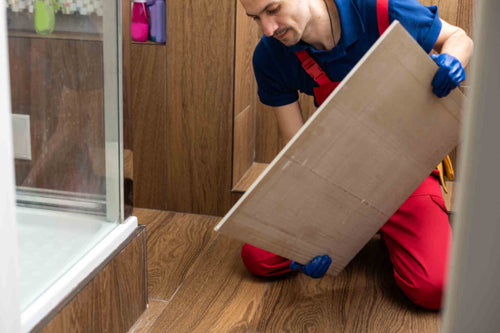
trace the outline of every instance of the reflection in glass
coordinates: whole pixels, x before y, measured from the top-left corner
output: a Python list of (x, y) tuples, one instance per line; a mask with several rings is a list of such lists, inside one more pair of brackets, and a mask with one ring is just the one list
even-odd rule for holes
[[(98, 0), (7, 0), (9, 54), (11, 85), (12, 112), (24, 126), (14, 128), (14, 141), (21, 265), (22, 305), (23, 310), (117, 225), (121, 215), (118, 210), (117, 198), (110, 199), (110, 193), (119, 193), (118, 185), (120, 144), (109, 140), (109, 128), (119, 128), (118, 91), (109, 83), (118, 82), (118, 78), (108, 79), (105, 87), (105, 73), (114, 72), (105, 67), (118, 63), (118, 55), (105, 50), (118, 45), (118, 25), (103, 35), (103, 16), (110, 12), (116, 13), (117, 2)], [(18, 147), (28, 147), (28, 154), (17, 154)], [(106, 52), (116, 58), (103, 60)], [(115, 101), (111, 105), (105, 98)]]

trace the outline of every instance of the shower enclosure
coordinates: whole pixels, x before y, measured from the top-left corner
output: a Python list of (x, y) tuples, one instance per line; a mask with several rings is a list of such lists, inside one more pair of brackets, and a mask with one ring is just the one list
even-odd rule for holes
[(120, 3), (115, 0), (7, 0), (8, 46), (16, 195), (16, 212), (19, 247), (19, 293), (22, 331), (29, 331), (91, 271), (95, 269), (112, 248), (125, 239), (137, 226), (136, 219), (124, 219), (123, 186), (123, 140), (121, 104), (121, 38)]

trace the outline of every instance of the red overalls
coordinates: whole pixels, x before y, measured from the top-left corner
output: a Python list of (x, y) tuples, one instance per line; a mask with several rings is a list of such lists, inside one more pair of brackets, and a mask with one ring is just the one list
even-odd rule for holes
[[(439, 173), (436, 169), (404, 203), (379, 231), (387, 247), (393, 267), (394, 277), (397, 284), (408, 297), (416, 304), (429, 309), (439, 309), (441, 305), (442, 292), (446, 281), (448, 257), (451, 240), (451, 229), (449, 224), (448, 215), (442, 195), (439, 180)], [(251, 273), (261, 276), (272, 276), (284, 274), (290, 272), (290, 260), (245, 243), (241, 253), (244, 264)], [(313, 88), (316, 100), (319, 106), (339, 83), (331, 81), (314, 60), (304, 50), (296, 53), (304, 68), (320, 86)], [(377, 15), (380, 35), (389, 26), (388, 5), (388, 0), (377, 0)]]

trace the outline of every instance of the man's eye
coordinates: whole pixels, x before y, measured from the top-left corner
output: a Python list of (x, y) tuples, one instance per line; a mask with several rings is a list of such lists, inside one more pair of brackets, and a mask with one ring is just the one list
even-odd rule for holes
[(267, 12), (270, 16), (271, 15), (275, 14), (279, 12), (280, 6), (277, 6), (277, 7), (270, 9), (269, 8)]

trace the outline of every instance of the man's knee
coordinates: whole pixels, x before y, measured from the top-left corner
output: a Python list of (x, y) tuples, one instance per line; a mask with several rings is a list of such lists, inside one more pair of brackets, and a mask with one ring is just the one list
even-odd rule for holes
[(445, 282), (444, 276), (435, 275), (437, 276), (414, 276), (409, 284), (407, 280), (397, 279), (398, 284), (409, 299), (416, 304), (424, 308), (432, 310), (437, 310), (441, 308), (441, 305)]
[(244, 244), (241, 251), (242, 261), (249, 272), (257, 276), (275, 276), (284, 274), (290, 272), (290, 260), (282, 257), (249, 244)]

